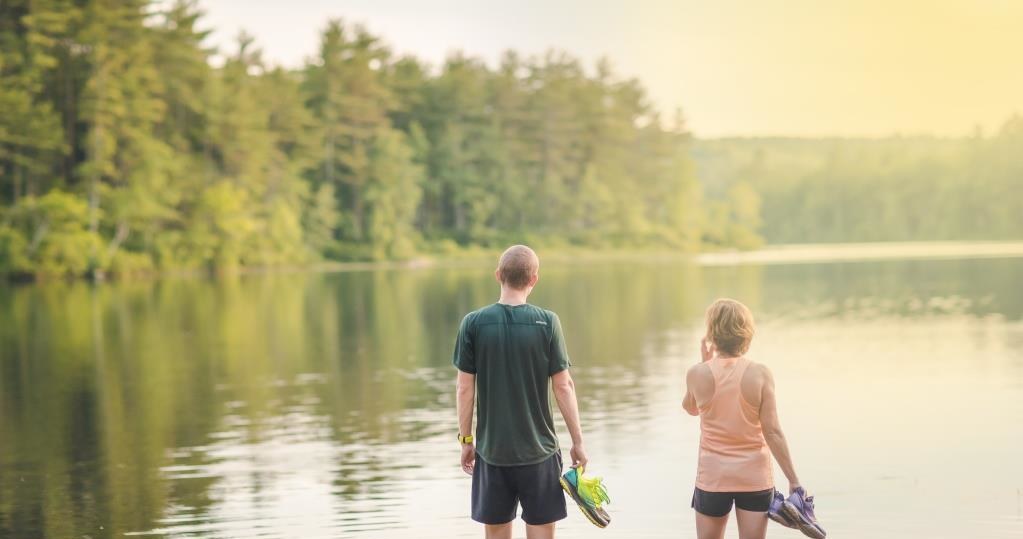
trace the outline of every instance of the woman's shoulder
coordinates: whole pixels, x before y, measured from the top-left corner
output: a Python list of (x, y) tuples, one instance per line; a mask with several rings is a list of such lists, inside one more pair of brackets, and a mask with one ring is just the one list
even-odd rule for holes
[(748, 365), (744, 374), (758, 378), (762, 378), (771, 376), (771, 372), (769, 368), (766, 364), (747, 358)]
[(708, 376), (713, 377), (713, 373), (710, 367), (707, 362), (702, 362), (691, 366), (687, 370), (687, 377), (693, 376), (700, 377), (704, 377)]
[(761, 393), (764, 386), (767, 381), (773, 379), (770, 370), (765, 364), (750, 360), (741, 380), (741, 390), (744, 398), (751, 404), (755, 406), (759, 406)]
[(714, 383), (714, 375), (709, 365), (705, 361), (692, 366), (687, 370), (686, 377), (687, 382), (692, 385), (694, 384), (704, 386), (709, 384), (712, 387)]

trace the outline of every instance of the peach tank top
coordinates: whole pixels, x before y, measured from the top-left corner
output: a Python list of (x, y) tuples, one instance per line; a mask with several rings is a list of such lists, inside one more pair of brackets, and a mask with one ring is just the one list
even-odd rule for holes
[(714, 358), (707, 362), (714, 376), (715, 390), (710, 401), (700, 408), (701, 433), (696, 486), (702, 490), (710, 492), (748, 492), (765, 490), (774, 487), (771, 456), (764, 437), (760, 421), (759, 410), (747, 402), (741, 394), (741, 381), (750, 361), (744, 357), (736, 358)]

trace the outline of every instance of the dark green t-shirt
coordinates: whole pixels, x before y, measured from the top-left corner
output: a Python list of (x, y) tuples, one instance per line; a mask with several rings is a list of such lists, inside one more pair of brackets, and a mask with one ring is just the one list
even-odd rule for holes
[(529, 304), (513, 306), (496, 303), (467, 314), (460, 325), (452, 361), (459, 370), (476, 375), (477, 401), (477, 425), (475, 438), (479, 455), (486, 463), (499, 466), (527, 465), (541, 462), (559, 450), (551, 408), (550, 377), (570, 366), (559, 319), (555, 313)]

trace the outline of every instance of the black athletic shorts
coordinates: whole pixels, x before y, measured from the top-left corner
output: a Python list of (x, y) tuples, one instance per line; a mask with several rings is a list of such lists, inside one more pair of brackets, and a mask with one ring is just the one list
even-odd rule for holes
[(752, 492), (708, 492), (696, 487), (694, 491), (691, 507), (701, 514), (713, 517), (719, 517), (727, 515), (730, 511), (733, 504), (739, 509), (757, 512), (767, 512), (773, 497), (774, 488)]
[(486, 463), (477, 453), (472, 481), (472, 519), (483, 524), (502, 524), (515, 520), (518, 504), (522, 505), (522, 518), (527, 524), (536, 525), (547, 524), (566, 518), (566, 502), (559, 480), (562, 469), (562, 460), (559, 452), (539, 463), (519, 466), (497, 466)]

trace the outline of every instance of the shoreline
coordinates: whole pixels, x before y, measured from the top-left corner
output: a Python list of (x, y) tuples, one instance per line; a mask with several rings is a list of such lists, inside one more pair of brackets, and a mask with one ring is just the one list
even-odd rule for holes
[[(1023, 240), (1005, 241), (953, 241), (877, 242), (769, 245), (751, 251), (725, 250), (690, 253), (665, 249), (601, 249), (566, 247), (537, 248), (547, 264), (561, 265), (585, 262), (686, 262), (705, 267), (861, 262), (887, 260), (937, 260), (998, 258), (1023, 258)], [(171, 270), (144, 274), (112, 275), (97, 279), (57, 278), (41, 279), (0, 279), (0, 286), (15, 286), (56, 282), (81, 281), (98, 283), (193, 278), (302, 273), (327, 273), (472, 267), (493, 264), (500, 251), (472, 247), (464, 251), (441, 254), (425, 254), (407, 260), (393, 261), (324, 261), (303, 265), (255, 267), (242, 267), (222, 272), (199, 270)]]
[(754, 251), (707, 252), (695, 255), (694, 259), (700, 266), (723, 266), (753, 264), (792, 264), (891, 260), (946, 259), (1011, 258), (1023, 257), (1023, 241), (929, 241), (925, 242), (890, 242), (770, 245)]
[[(565, 247), (561, 248), (536, 249), (547, 263), (560, 265), (582, 262), (605, 262), (638, 260), (647, 261), (689, 261), (701, 266), (725, 266), (755, 264), (770, 265), (781, 264), (830, 263), (889, 260), (922, 260), (1004, 258), (1023, 258), (1023, 240), (997, 241), (978, 241), (859, 242), (855, 243), (790, 244), (767, 245), (759, 249), (746, 251), (734, 250), (709, 251), (693, 253), (663, 249), (596, 249)], [(427, 255), (406, 261), (356, 262), (331, 262), (315, 264), (306, 269), (295, 267), (295, 271), (330, 272), (405, 269), (447, 268), (492, 264), (500, 252), (496, 249), (492, 252), (477, 250), (468, 253), (449, 255)]]

